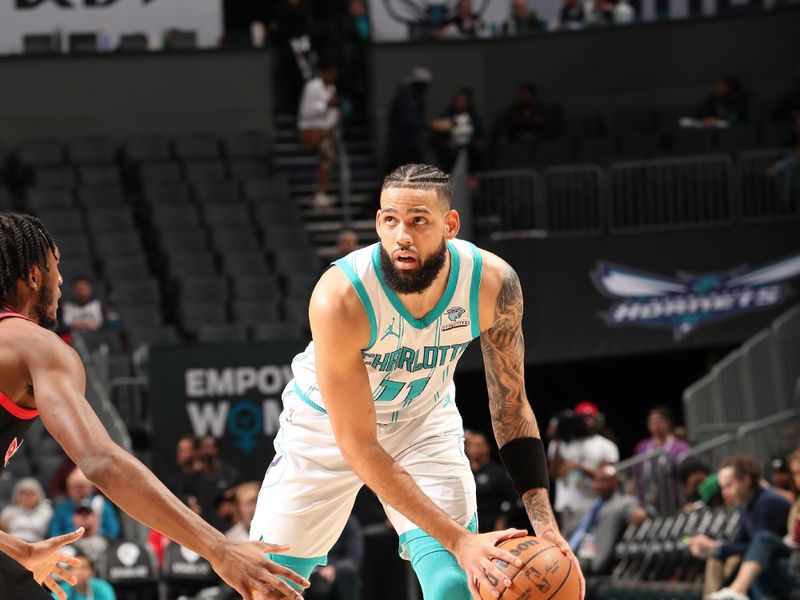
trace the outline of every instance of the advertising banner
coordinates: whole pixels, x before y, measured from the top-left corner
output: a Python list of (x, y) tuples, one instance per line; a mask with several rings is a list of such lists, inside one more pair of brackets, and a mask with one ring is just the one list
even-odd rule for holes
[(4, 0), (0, 5), (0, 54), (22, 52), (23, 36), (33, 34), (58, 34), (62, 36), (62, 48), (66, 48), (68, 35), (72, 33), (97, 33), (101, 49), (110, 50), (115, 49), (121, 34), (140, 33), (148, 34), (154, 49), (160, 49), (164, 32), (173, 29), (196, 31), (199, 47), (216, 47), (223, 32), (222, 5), (220, 0)]
[(247, 479), (261, 480), (273, 454), (272, 441), (279, 427), (279, 416), (282, 409), (281, 394), (286, 384), (292, 377), (290, 367), (292, 358), (303, 349), (305, 341), (289, 341), (282, 343), (222, 344), (153, 348), (150, 361), (150, 378), (153, 425), (154, 465), (157, 473), (164, 475), (175, 463), (176, 441), (183, 435), (192, 434), (199, 437), (212, 435), (218, 438), (223, 461), (237, 466)]

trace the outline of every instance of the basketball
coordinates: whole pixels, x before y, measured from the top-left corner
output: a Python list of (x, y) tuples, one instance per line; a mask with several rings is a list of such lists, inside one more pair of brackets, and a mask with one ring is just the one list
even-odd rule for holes
[[(507, 540), (499, 544), (499, 547), (521, 558), (523, 564), (519, 568), (496, 559), (494, 561), (513, 583), (507, 589), (502, 582), (495, 583), (502, 600), (575, 600), (579, 597), (580, 587), (580, 576), (572, 561), (550, 542), (539, 538), (529, 536)], [(482, 600), (493, 600), (494, 598), (488, 590), (480, 590)]]

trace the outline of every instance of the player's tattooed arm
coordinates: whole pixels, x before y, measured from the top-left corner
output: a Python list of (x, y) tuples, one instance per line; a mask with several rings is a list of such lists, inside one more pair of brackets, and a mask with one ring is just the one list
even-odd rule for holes
[(544, 488), (537, 488), (526, 491), (522, 498), (526, 512), (536, 534), (549, 540), (555, 542), (556, 536), (560, 536), (556, 520), (552, 510), (549, 498), (549, 491)]
[(536, 420), (527, 399), (524, 383), (524, 342), (522, 330), (523, 298), (518, 275), (506, 264), (496, 304), (493, 325), (481, 334), (481, 345), (484, 361), (492, 425), (498, 445), (502, 446), (511, 440), (523, 437), (540, 437)]

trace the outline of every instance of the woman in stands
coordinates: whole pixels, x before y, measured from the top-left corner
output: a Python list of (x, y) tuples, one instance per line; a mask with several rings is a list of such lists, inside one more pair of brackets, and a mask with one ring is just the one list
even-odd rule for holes
[[(45, 427), (88, 478), (113, 502), (132, 516), (208, 559), (215, 571), (247, 600), (267, 600), (277, 591), (289, 598), (302, 599), (279, 575), (305, 587), (308, 583), (289, 570), (265, 558), (264, 553), (282, 552), (288, 549), (258, 542), (233, 543), (201, 519), (176, 498), (137, 460), (114, 443), (84, 397), (86, 375), (78, 354), (48, 329), (54, 325), (62, 280), (58, 270), (59, 252), (53, 239), (41, 221), (31, 216), (0, 212), (0, 313), (0, 452), (4, 452), (4, 466), (12, 459), (34, 419), (40, 415)], [(42, 582), (62, 600), (65, 592), (53, 581), (56, 574), (74, 586), (76, 578), (60, 566), (60, 562), (76, 567), (78, 562), (60, 552), (59, 548), (80, 538), (84, 530), (80, 529), (73, 533), (32, 544), (0, 532), (0, 598), (51, 599), (40, 586)]]
[(50, 502), (45, 496), (43, 488), (35, 478), (25, 478), (18, 481), (13, 490), (12, 495), (13, 503), (3, 508), (0, 514), (0, 520), (8, 526), (8, 531), (11, 535), (27, 542), (39, 542), (45, 538), (53, 513), (53, 509)]

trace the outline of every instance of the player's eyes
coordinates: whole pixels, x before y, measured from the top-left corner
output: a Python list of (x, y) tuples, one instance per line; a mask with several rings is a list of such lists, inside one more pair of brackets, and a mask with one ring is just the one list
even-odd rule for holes
[(414, 221), (416, 225), (423, 225), (427, 223), (427, 221), (426, 219), (421, 217), (417, 217)]
[(390, 216), (388, 216), (384, 218), (385, 223), (392, 223), (395, 221), (394, 217)]

